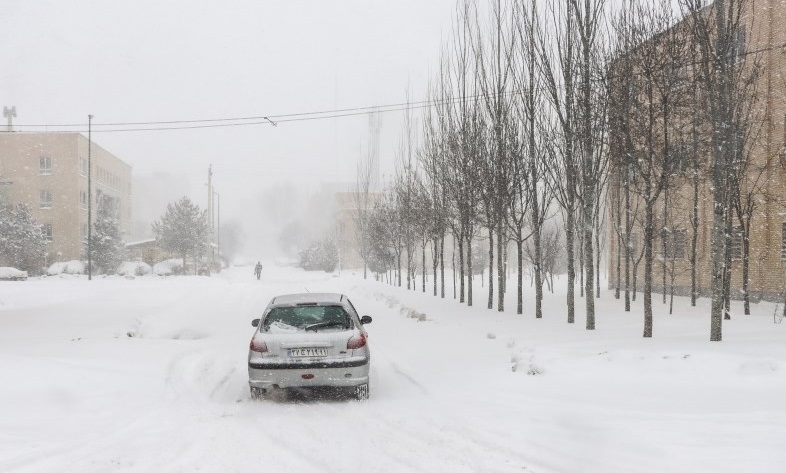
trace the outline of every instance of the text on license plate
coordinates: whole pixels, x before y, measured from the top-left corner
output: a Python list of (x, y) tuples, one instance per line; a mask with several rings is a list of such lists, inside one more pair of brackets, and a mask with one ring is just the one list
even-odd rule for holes
[(327, 356), (327, 348), (293, 348), (288, 350), (288, 357), (323, 357)]

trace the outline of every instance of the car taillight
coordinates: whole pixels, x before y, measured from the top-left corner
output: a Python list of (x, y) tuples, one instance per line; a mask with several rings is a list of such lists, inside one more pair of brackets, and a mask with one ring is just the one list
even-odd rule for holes
[(347, 343), (347, 349), (357, 349), (362, 347), (366, 345), (366, 338), (365, 334), (361, 333), (350, 338)]
[(264, 341), (260, 341), (255, 339), (253, 337), (250, 343), (250, 350), (256, 352), (260, 353), (267, 352), (268, 350), (266, 345)]

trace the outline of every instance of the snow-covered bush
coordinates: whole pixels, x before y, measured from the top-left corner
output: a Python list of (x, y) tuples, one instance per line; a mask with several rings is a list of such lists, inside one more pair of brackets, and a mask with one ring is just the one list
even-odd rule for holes
[(41, 226), (34, 218), (25, 204), (21, 203), (14, 207), (8, 208), (0, 206), (0, 258), (17, 268), (38, 274), (43, 270), (47, 243)]
[(0, 267), (0, 280), (9, 280), (13, 281), (22, 280), (26, 280), (28, 276), (26, 271), (22, 271), (12, 267)]
[(153, 267), (153, 271), (156, 275), (163, 276), (176, 275), (183, 274), (184, 270), (182, 260), (180, 259), (170, 259), (155, 264)]
[(152, 273), (152, 269), (151, 266), (144, 262), (140, 261), (133, 262), (125, 262), (121, 263), (116, 272), (117, 275), (134, 277), (135, 276), (142, 276), (147, 275)]
[(111, 274), (114, 269), (123, 261), (125, 254), (125, 243), (123, 242), (116, 214), (117, 209), (110, 199), (109, 202), (104, 202), (99, 208), (94, 226), (93, 243), (93, 270), (97, 268), (106, 273)]
[(300, 260), (298, 265), (305, 270), (322, 270), (326, 272), (330, 272), (334, 271), (338, 263), (338, 251), (336, 246), (331, 237), (327, 237), (322, 240), (314, 243), (308, 248), (299, 253)]

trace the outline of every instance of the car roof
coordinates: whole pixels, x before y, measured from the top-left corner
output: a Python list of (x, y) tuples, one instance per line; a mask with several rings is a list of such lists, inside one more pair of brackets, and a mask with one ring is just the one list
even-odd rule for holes
[(274, 297), (270, 304), (272, 306), (282, 306), (302, 304), (338, 304), (342, 303), (345, 296), (339, 293), (300, 293), (296, 294), (291, 294), (281, 295)]

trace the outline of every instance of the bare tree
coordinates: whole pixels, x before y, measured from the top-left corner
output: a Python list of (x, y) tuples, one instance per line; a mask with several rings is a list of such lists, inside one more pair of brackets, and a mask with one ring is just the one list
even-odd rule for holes
[(735, 154), (739, 152), (739, 135), (749, 123), (745, 123), (745, 113), (741, 113), (739, 100), (747, 100), (745, 91), (756, 69), (745, 66), (746, 52), (744, 47), (746, 31), (742, 18), (753, 1), (743, 0), (717, 0), (706, 8), (701, 0), (681, 0), (682, 7), (691, 17), (690, 25), (693, 39), (697, 46), (699, 62), (699, 77), (707, 98), (709, 127), (711, 131), (711, 178), (713, 193), (713, 220), (711, 237), (712, 291), (710, 341), (721, 341), (724, 298), (724, 275), (726, 266), (726, 232), (728, 228), (730, 176)]
[(639, 4), (632, 2), (625, 5), (617, 20), (618, 44), (622, 49), (617, 63), (622, 65), (614, 74), (628, 74), (624, 79), (614, 82), (630, 95), (627, 110), (614, 109), (614, 113), (629, 113), (629, 136), (622, 138), (630, 143), (623, 147), (634, 154), (623, 156), (624, 169), (635, 176), (632, 180), (634, 190), (644, 207), (643, 235), (644, 257), (644, 337), (652, 337), (652, 292), (654, 224), (654, 213), (656, 202), (667, 187), (679, 163), (670, 148), (669, 135), (671, 111), (674, 90), (678, 90), (675, 83), (679, 75), (675, 73), (677, 61), (683, 57), (686, 45), (685, 35), (678, 29), (672, 28), (674, 21), (668, 1), (662, 0), (655, 4)]
[(576, 20), (575, 11), (561, 0), (548, 0), (545, 6), (547, 10), (546, 22), (535, 40), (539, 66), (543, 79), (544, 92), (553, 113), (551, 117), (556, 123), (552, 130), (550, 139), (556, 144), (556, 153), (550, 155), (557, 158), (546, 167), (550, 175), (547, 180), (553, 191), (556, 199), (564, 213), (567, 260), (567, 323), (575, 323), (575, 268), (574, 247), (578, 181), (578, 167), (575, 152), (577, 140), (575, 113), (576, 102), (575, 89), (575, 79), (577, 72)]
[(567, 0), (576, 20), (576, 29), (578, 50), (577, 55), (577, 78), (579, 82), (576, 114), (578, 137), (577, 141), (581, 157), (578, 172), (580, 201), (582, 205), (583, 256), (585, 275), (584, 287), (586, 295), (586, 328), (592, 331), (595, 327), (595, 310), (593, 293), (594, 267), (593, 232), (595, 225), (595, 219), (599, 218), (598, 209), (599, 195), (605, 180), (606, 161), (604, 129), (606, 106), (606, 88), (598, 82), (605, 68), (604, 60), (605, 32), (603, 23), (605, 4), (605, 0)]
[(367, 271), (371, 245), (368, 232), (368, 220), (372, 205), (370, 195), (370, 189), (372, 178), (372, 173), (371, 158), (370, 153), (365, 158), (358, 162), (356, 170), (356, 178), (352, 195), (354, 202), (354, 215), (356, 247), (363, 262), (363, 278), (367, 279)]

